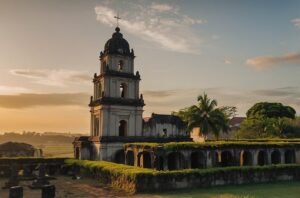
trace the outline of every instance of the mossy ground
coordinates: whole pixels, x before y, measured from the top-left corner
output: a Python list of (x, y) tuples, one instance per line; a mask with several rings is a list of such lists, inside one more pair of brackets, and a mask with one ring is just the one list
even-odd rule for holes
[(202, 189), (191, 189), (172, 191), (173, 192), (156, 193), (150, 194), (154, 197), (159, 198), (172, 198), (176, 197), (193, 198), (199, 198), (197, 197), (206, 198), (296, 198), (300, 197), (300, 181), (292, 181), (290, 182), (281, 182), (271, 183), (255, 184), (251, 184), (235, 186), (224, 186), (214, 187)]

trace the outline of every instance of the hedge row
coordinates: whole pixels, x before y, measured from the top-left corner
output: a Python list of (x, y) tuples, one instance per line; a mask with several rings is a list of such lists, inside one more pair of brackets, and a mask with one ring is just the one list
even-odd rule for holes
[(277, 141), (271, 142), (272, 141), (263, 142), (259, 142), (245, 141), (241, 142), (235, 141), (230, 142), (228, 141), (215, 141), (213, 142), (206, 142), (202, 143), (190, 142), (173, 142), (161, 144), (157, 143), (128, 143), (123, 146), (127, 147), (134, 146), (156, 148), (160, 146), (162, 148), (167, 151), (174, 150), (196, 149), (213, 149), (232, 148), (260, 148), (277, 147), (275, 148), (282, 147), (300, 147), (300, 141), (298, 142), (281, 142)]
[(102, 183), (108, 184), (112, 187), (125, 190), (127, 192), (135, 192), (137, 188), (137, 177), (142, 175), (151, 174), (158, 171), (152, 169), (148, 169), (131, 166), (104, 161), (93, 161), (85, 160), (67, 159), (64, 163), (71, 166), (74, 165), (80, 168), (80, 173), (91, 177), (97, 179)]
[(294, 174), (300, 172), (300, 165), (296, 164), (282, 165), (275, 165), (251, 167), (228, 167), (220, 168), (198, 169), (190, 169), (171, 171), (157, 171), (157, 170), (141, 168), (108, 162), (102, 161), (93, 161), (69, 159), (64, 162), (69, 165), (75, 165), (80, 167), (80, 172), (86, 175), (97, 179), (101, 182), (132, 193), (142, 191), (161, 190), (163, 189), (170, 190), (178, 187), (173, 183), (185, 181), (191, 187), (213, 186), (215, 181), (219, 179), (230, 180), (228, 184), (235, 184), (235, 178), (243, 176), (251, 182), (250, 176), (257, 174), (262, 174), (257, 178), (266, 177), (266, 181), (270, 180), (270, 177), (275, 177), (286, 172), (290, 175), (294, 175), (298, 177), (300, 174)]

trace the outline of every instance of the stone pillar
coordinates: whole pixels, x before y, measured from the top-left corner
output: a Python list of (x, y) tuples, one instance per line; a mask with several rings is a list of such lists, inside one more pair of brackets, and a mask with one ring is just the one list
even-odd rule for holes
[(253, 158), (253, 165), (256, 166), (258, 165), (258, 150), (254, 150), (249, 152), (253, 153), (252, 154)]
[(270, 149), (266, 150), (267, 155), (267, 159), (266, 164), (267, 165), (271, 164), (272, 162), (271, 158), (272, 150), (268, 150)]
[(279, 150), (280, 154), (280, 164), (284, 164), (285, 162), (285, 151), (282, 149)]
[(133, 151), (134, 155), (134, 166), (138, 167), (138, 152), (135, 148)]
[(55, 198), (55, 190), (56, 190), (54, 185), (46, 185), (42, 187), (42, 196), (40, 197), (45, 198)]
[(157, 169), (157, 163), (158, 161), (157, 156), (155, 156), (154, 152), (150, 152), (151, 158), (151, 168), (153, 168)]
[(9, 198), (23, 198), (23, 187), (19, 186), (12, 186), (14, 187), (10, 187), (9, 192)]
[(185, 164), (184, 168), (190, 169), (191, 167), (191, 152), (187, 151), (189, 152), (186, 151), (182, 153), (185, 159)]
[(164, 157), (164, 170), (168, 170), (168, 158), (166, 154)]
[(210, 151), (205, 151), (206, 161), (206, 167), (209, 168), (213, 166), (213, 154), (212, 153), (214, 152)]

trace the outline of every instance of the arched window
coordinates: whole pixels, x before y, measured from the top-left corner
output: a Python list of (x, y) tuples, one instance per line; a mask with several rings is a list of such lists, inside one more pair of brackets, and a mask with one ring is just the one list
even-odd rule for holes
[(260, 166), (266, 165), (268, 162), (267, 156), (268, 157), (266, 152), (261, 150), (262, 151), (259, 151), (257, 158), (257, 164)]
[(115, 153), (115, 157), (114, 162), (117, 163), (121, 164), (125, 164), (125, 153), (123, 149), (120, 150), (119, 150)]
[(274, 150), (271, 154), (271, 163), (274, 164), (280, 164), (281, 162), (281, 154), (278, 150)]
[(134, 155), (133, 151), (127, 151), (125, 158), (126, 158), (126, 164), (129, 165), (134, 166)]
[(177, 170), (184, 169), (185, 167), (185, 159), (182, 153), (177, 152), (173, 152), (168, 155), (168, 169), (171, 170)]
[(203, 152), (197, 151), (196, 152), (192, 152), (191, 155), (191, 166), (192, 170), (194, 168), (204, 168), (206, 165), (206, 158)]
[(118, 64), (118, 67), (119, 71), (123, 71), (124, 67), (124, 63), (121, 59)]
[(123, 137), (127, 135), (127, 122), (125, 120), (121, 120), (119, 123), (119, 136)]
[(233, 157), (231, 152), (229, 151), (223, 151), (221, 154), (221, 165), (224, 167), (228, 166), (232, 166), (233, 164)]
[(127, 85), (125, 83), (121, 83), (120, 88), (120, 97), (125, 98), (127, 95)]

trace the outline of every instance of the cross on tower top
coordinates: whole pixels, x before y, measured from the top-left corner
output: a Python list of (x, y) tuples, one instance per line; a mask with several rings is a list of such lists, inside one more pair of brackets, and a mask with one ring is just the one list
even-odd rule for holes
[(115, 19), (116, 17), (117, 23), (117, 27), (119, 27), (119, 21), (121, 18), (119, 16), (119, 12), (117, 12), (117, 16), (114, 16)]

